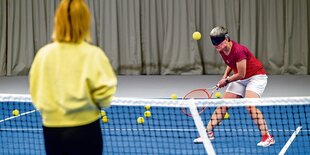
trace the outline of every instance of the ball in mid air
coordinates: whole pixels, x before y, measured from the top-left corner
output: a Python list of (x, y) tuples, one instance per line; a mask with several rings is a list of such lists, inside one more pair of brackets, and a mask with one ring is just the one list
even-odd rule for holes
[(197, 31), (193, 33), (192, 36), (194, 40), (200, 40), (201, 38), (201, 33)]

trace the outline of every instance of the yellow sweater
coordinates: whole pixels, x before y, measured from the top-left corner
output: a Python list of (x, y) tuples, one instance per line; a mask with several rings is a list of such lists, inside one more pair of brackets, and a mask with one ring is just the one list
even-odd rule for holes
[(117, 79), (107, 57), (101, 49), (88, 43), (84, 42), (79, 44), (54, 42), (45, 46), (39, 50), (35, 57), (29, 74), (30, 92), (34, 106), (41, 112), (43, 125), (49, 127), (67, 127), (78, 126), (88, 124), (100, 118), (100, 111), (97, 107), (101, 107), (105, 108), (110, 106), (110, 103), (116, 91)]

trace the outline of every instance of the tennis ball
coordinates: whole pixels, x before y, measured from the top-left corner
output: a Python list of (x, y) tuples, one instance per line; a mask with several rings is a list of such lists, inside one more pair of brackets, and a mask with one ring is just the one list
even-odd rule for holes
[(104, 123), (108, 123), (109, 121), (108, 117), (107, 116), (103, 116), (102, 119), (103, 124)]
[(145, 117), (148, 118), (152, 116), (150, 115), (152, 115), (150, 111), (145, 111), (144, 114)]
[(220, 92), (216, 92), (215, 95), (216, 98), (221, 98), (221, 93)]
[(139, 124), (143, 124), (144, 122), (144, 118), (142, 117), (138, 117), (137, 122)]
[(229, 113), (227, 111), (224, 116), (224, 119), (229, 119), (230, 117)]
[(201, 33), (197, 31), (193, 33), (192, 36), (194, 40), (200, 40), (201, 38)]
[(14, 116), (18, 116), (19, 114), (19, 110), (15, 109), (12, 111), (12, 115)]
[(171, 93), (171, 99), (175, 100), (176, 98), (177, 100), (177, 96), (174, 92), (172, 95)]
[(106, 112), (103, 110), (101, 110), (101, 116), (106, 116)]
[(150, 110), (151, 108), (151, 106), (150, 105), (146, 105), (144, 106), (145, 110)]

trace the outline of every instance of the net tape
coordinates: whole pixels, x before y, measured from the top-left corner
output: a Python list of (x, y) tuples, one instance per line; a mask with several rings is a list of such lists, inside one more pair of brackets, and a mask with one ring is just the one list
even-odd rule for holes
[[(203, 106), (214, 107), (223, 106), (227, 105), (231, 107), (246, 106), (269, 106), (294, 105), (306, 105), (310, 104), (310, 96), (305, 96), (301, 97), (280, 97), (258, 98), (252, 98), (230, 99), (200, 99), (194, 100), (197, 107), (205, 107)], [(182, 100), (160, 99), (149, 99), (137, 98), (115, 97), (110, 105), (125, 106), (143, 106), (149, 104), (153, 106), (164, 107), (188, 107), (190, 100)], [(0, 94), (0, 102), (8, 102), (10, 101), (15, 102), (32, 102), (30, 95), (18, 94)]]

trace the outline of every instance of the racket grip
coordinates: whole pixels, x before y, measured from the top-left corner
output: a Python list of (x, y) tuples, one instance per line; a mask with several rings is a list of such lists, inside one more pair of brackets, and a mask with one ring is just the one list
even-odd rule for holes
[(214, 86), (216, 89), (217, 91), (219, 88), (219, 84), (217, 84)]

